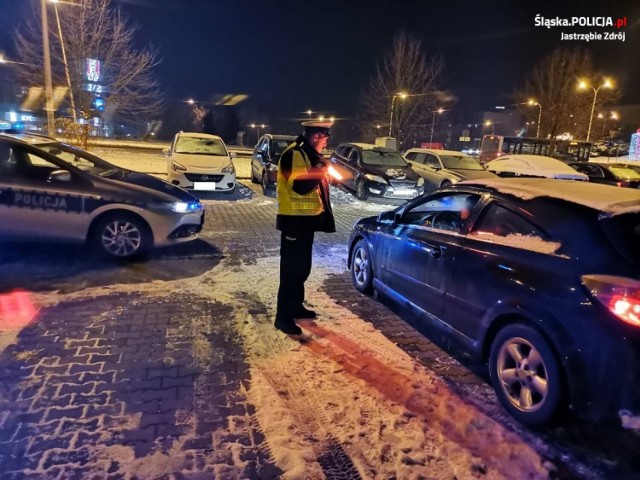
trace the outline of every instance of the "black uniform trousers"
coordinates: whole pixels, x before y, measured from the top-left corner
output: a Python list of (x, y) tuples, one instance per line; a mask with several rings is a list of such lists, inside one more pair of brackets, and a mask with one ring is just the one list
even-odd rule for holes
[(312, 255), (314, 232), (281, 233), (280, 266), (280, 283), (278, 292), (277, 303), (276, 322), (285, 325), (290, 325), (294, 323), (294, 318), (301, 308), (305, 297), (304, 283), (310, 275), (312, 264)]

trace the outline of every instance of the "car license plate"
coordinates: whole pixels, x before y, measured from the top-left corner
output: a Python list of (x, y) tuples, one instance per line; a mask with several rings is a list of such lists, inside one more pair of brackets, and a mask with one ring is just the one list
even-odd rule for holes
[(194, 182), (194, 187), (193, 185), (194, 190), (215, 190), (216, 188), (216, 182)]
[(412, 196), (414, 195), (414, 191), (413, 190), (405, 189), (396, 189), (395, 191), (394, 189), (394, 194), (400, 196)]

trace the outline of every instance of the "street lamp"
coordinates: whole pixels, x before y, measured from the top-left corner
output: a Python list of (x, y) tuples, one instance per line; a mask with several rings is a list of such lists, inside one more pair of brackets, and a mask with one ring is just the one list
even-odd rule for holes
[(602, 88), (612, 88), (612, 84), (609, 80), (605, 78), (603, 84), (596, 88), (588, 84), (584, 81), (579, 81), (578, 89), (582, 90), (586, 90), (587, 88), (591, 88), (594, 92), (594, 94), (590, 118), (586, 140), (587, 142), (589, 141), (592, 123), (595, 107), (598, 92)]
[(390, 117), (389, 126), (389, 137), (393, 136), (392, 135), (392, 126), (394, 110), (394, 105), (396, 97), (400, 97), (402, 99), (407, 98), (408, 94), (404, 92), (400, 92), (395, 95), (393, 95), (391, 105)]
[[(57, 4), (59, 3), (59, 0), (50, 0), (54, 4), (54, 8), (60, 41), (67, 84), (69, 89), (70, 100), (73, 120), (75, 124), (77, 120), (76, 114), (76, 110), (73, 91), (71, 82), (69, 69), (67, 59), (63, 37), (60, 19), (58, 12)], [(67, 3), (66, 1), (61, 3)]]
[(444, 109), (440, 108), (438, 109), (433, 111), (432, 127), (431, 130), (430, 143), (434, 142), (433, 141), (433, 138), (435, 126), (435, 123), (436, 113), (440, 114), (444, 112)]
[(305, 112), (308, 114), (309, 118), (310, 121), (311, 119), (311, 118), (313, 111), (310, 109), (309, 109)]
[(22, 62), (12, 61), (5, 59), (4, 56), (0, 55), (0, 64), (16, 64), (27, 65), (27, 63)]
[(47, 11), (47, 0), (41, 0), (41, 18), (42, 28), (43, 50), (44, 73), (45, 81), (46, 110), (48, 135), (53, 137), (55, 130), (55, 126), (52, 93), (53, 89), (52, 85), (51, 66), (49, 44), (49, 37)]
[(489, 126), (493, 127), (492, 128), (492, 135), (495, 135), (495, 124), (499, 122), (493, 122), (489, 120), (487, 120), (484, 125), (488, 127)]
[(257, 138), (256, 143), (259, 141), (260, 137), (260, 128), (265, 128), (265, 124), (252, 124), (254, 123), (250, 124), (250, 127), (256, 129)]
[(541, 119), (542, 107), (540, 103), (533, 99), (529, 99), (527, 103), (532, 106), (536, 104), (539, 108), (539, 113), (537, 125), (537, 129), (536, 138), (540, 138), (540, 131)]
[(613, 120), (615, 121), (619, 119), (617, 112), (613, 111), (604, 114), (599, 112), (598, 117), (599, 119), (603, 119), (603, 126), (602, 130), (603, 136), (605, 135), (607, 120)]

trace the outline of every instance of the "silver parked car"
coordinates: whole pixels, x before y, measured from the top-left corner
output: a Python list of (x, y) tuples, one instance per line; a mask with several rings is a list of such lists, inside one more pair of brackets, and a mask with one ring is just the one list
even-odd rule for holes
[(129, 258), (145, 253), (152, 247), (170, 245), (195, 239), (203, 227), (204, 213), (201, 203), (185, 190), (157, 178), (117, 167), (85, 151), (40, 135), (16, 135), (0, 134), (0, 239), (56, 240), (91, 244), (112, 257)]
[(425, 179), (425, 190), (429, 191), (437, 188), (447, 186), (465, 180), (485, 178), (495, 178), (494, 174), (485, 170), (477, 160), (461, 152), (446, 150), (427, 149), (416, 148), (405, 151), (404, 158), (411, 163), (411, 167), (421, 176)]

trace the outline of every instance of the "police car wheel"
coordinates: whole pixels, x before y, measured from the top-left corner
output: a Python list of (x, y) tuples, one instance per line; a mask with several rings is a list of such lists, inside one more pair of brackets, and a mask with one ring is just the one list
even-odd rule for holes
[(95, 242), (102, 252), (114, 257), (121, 258), (129, 258), (143, 254), (149, 247), (150, 242), (148, 231), (143, 222), (132, 216), (124, 215), (114, 215), (105, 218), (100, 221), (95, 231)]

